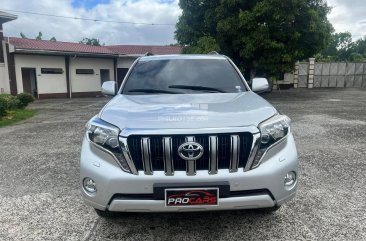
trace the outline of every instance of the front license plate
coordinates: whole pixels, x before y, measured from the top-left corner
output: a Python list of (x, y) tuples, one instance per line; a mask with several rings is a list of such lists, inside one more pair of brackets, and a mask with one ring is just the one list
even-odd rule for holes
[(219, 195), (219, 188), (180, 188), (176, 189), (165, 189), (165, 206), (169, 207), (190, 206), (217, 206), (219, 203), (218, 199)]

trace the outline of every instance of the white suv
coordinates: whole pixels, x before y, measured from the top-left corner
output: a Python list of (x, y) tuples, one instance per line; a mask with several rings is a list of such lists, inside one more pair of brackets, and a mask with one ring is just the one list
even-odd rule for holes
[(294, 139), (290, 129), (290, 120), (287, 116), (279, 114), (275, 108), (254, 92), (266, 91), (269, 85), (265, 78), (253, 81), (252, 91), (238, 69), (228, 57), (218, 55), (176, 55), (172, 56), (148, 56), (137, 59), (126, 76), (118, 92), (114, 81), (103, 83), (102, 93), (115, 96), (100, 112), (87, 123), (87, 129), (82, 147), (80, 164), (82, 193), (86, 203), (95, 208), (99, 215), (107, 216), (117, 212), (171, 212), (265, 208), (270, 211), (277, 210), (281, 205), (295, 196), (297, 184), (298, 159)]

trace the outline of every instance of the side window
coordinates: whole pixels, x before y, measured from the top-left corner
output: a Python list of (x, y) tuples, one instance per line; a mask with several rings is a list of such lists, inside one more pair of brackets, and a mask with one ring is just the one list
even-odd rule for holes
[(44, 74), (63, 74), (63, 72), (64, 72), (62, 68), (41, 68), (41, 73)]
[(76, 69), (76, 74), (94, 74), (94, 69)]

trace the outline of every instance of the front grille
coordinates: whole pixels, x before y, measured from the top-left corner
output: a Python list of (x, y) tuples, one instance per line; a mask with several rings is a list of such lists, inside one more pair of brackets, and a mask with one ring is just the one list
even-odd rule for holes
[[(173, 175), (175, 171), (186, 171), (188, 175), (194, 175), (197, 170), (206, 170), (211, 174), (215, 174), (220, 169), (227, 169), (231, 172), (235, 172), (240, 168), (245, 168), (251, 151), (253, 139), (253, 134), (249, 132), (241, 133), (217, 134), (183, 135), (169, 135), (171, 136), (153, 135), (148, 136), (142, 135), (130, 135), (127, 139), (128, 149), (132, 160), (135, 166), (138, 171), (143, 171), (147, 174), (151, 175), (155, 171), (165, 171), (165, 175)], [(203, 147), (203, 154), (199, 159), (192, 161), (187, 161), (181, 158), (178, 153), (178, 147), (188, 141), (193, 141), (199, 144)]]

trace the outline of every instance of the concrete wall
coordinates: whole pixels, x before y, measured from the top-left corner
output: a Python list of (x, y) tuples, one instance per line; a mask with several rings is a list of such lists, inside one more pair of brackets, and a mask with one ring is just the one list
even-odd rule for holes
[[(78, 92), (101, 92), (101, 84), (100, 69), (109, 69), (110, 80), (114, 80), (114, 70), (113, 59), (91, 58), (78, 57), (70, 59), (70, 76), (71, 88), (73, 93)], [(94, 69), (94, 74), (76, 74), (76, 69)]]
[(5, 70), (5, 65), (4, 63), (0, 63), (0, 93), (8, 93), (10, 92), (8, 80), (7, 73)]
[(366, 88), (366, 63), (344, 62), (316, 62), (314, 58), (310, 58), (308, 62), (301, 62), (296, 64), (295, 69), (294, 87), (314, 88), (325, 87), (338, 87), (345, 88), (343, 87), (360, 88)]
[[(18, 93), (24, 92), (23, 87), (22, 68), (35, 68), (38, 93), (40, 98), (69, 97), (68, 92), (66, 70), (65, 56), (58, 56), (15, 54), (14, 57), (17, 89)], [(100, 70), (105, 69), (109, 70), (109, 80), (115, 80), (114, 67), (114, 62), (112, 58), (70, 57), (69, 61), (70, 65), (69, 71), (70, 89), (72, 93), (72, 97), (95, 96), (99, 94), (101, 90), (101, 75)], [(117, 68), (130, 68), (133, 63), (138, 57), (120, 57), (117, 62)], [(41, 68), (61, 68), (64, 72), (61, 74), (41, 74)], [(76, 74), (76, 69), (94, 69), (94, 74)], [(0, 64), (0, 87), (5, 89), (3, 69)]]
[(117, 68), (130, 68), (133, 63), (138, 57), (120, 57), (117, 62)]
[[(23, 84), (22, 73), (21, 68), (36, 68), (36, 76), (37, 82), (38, 94), (48, 94), (67, 93), (67, 89), (65, 67), (65, 56), (54, 56), (32, 55), (24, 55), (16, 54), (15, 59), (16, 77), (18, 93), (23, 93)], [(41, 74), (41, 68), (62, 68), (64, 72), (61, 74)]]

